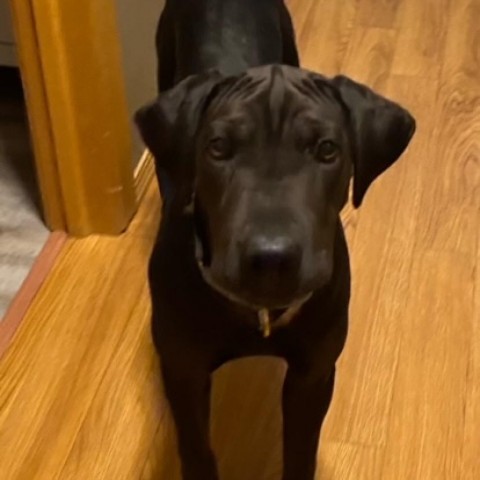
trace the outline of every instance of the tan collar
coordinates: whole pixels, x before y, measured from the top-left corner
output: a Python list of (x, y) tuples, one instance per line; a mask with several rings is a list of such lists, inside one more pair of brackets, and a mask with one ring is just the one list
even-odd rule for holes
[(270, 310), (266, 309), (261, 309), (258, 311), (259, 327), (260, 331), (262, 331), (264, 338), (269, 338), (272, 332), (278, 329), (289, 325), (294, 319), (300, 311), (305, 302), (311, 297), (311, 294), (306, 297), (294, 303), (289, 307), (272, 323), (271, 314)]
[(203, 278), (213, 289), (232, 302), (252, 310), (256, 310), (259, 323), (259, 329), (263, 334), (264, 338), (270, 337), (271, 333), (278, 329), (289, 325), (294, 319), (300, 311), (302, 307), (311, 297), (312, 293), (309, 294), (291, 304), (279, 317), (272, 321), (272, 313), (269, 309), (261, 308), (257, 310), (254, 306), (248, 304), (218, 285), (212, 278), (208, 270), (203, 265), (201, 261), (197, 261), (198, 266)]

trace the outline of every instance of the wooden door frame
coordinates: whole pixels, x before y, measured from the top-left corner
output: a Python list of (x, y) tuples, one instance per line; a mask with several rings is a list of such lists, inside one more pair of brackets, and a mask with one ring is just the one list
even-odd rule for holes
[(135, 211), (136, 205), (133, 170), (130, 123), (127, 107), (115, 8), (113, 0), (10, 0), (20, 66), (25, 93), (39, 186), (47, 225), (53, 230), (62, 230), (74, 235), (81, 236), (93, 233), (118, 234), (126, 228)]

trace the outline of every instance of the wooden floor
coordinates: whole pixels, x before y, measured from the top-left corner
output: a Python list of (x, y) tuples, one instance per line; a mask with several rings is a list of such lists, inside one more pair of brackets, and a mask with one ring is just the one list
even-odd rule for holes
[[(352, 255), (354, 283), (349, 340), (340, 363), (339, 380), (319, 454), (319, 480), (478, 480), (480, 474), (480, 0), (290, 0), (305, 66), (329, 74), (341, 71), (367, 83), (407, 106), (417, 118), (418, 132), (406, 156), (374, 185), (360, 212), (346, 210), (345, 218)], [(158, 378), (158, 367), (149, 336), (149, 304), (145, 279), (146, 263), (159, 214), (157, 192), (152, 185), (130, 230), (119, 239), (100, 237), (69, 241), (0, 366), (0, 479), (5, 480), (178, 480), (172, 425)], [(283, 365), (275, 360), (250, 359), (224, 368), (215, 380), (213, 436), (224, 480), (278, 480), (281, 466), (279, 451), (280, 416), (278, 407)]]

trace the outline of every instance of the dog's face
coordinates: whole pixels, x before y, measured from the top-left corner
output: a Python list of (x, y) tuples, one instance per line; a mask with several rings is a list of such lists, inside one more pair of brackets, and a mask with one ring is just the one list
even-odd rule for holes
[(215, 284), (254, 306), (272, 308), (284, 306), (318, 288), (329, 280), (333, 266), (333, 245), (338, 215), (346, 200), (352, 165), (347, 118), (331, 86), (306, 82), (299, 70), (283, 70), (278, 67), (261, 69), (222, 85), (206, 110), (196, 138), (196, 184), (195, 213), (202, 249), (204, 267)]
[[(347, 199), (349, 180), (355, 170), (354, 202), (358, 205), (369, 184), (401, 154), (413, 133), (414, 121), (407, 112), (363, 87), (343, 78), (330, 80), (296, 68), (270, 66), (253, 69), (242, 76), (226, 79), (214, 73), (186, 80), (152, 104), (140, 111), (137, 118), (143, 137), (157, 159), (159, 172), (169, 176), (178, 195), (193, 195), (193, 208), (198, 256), (204, 276), (213, 286), (228, 296), (257, 308), (283, 308), (329, 282), (333, 269), (333, 249), (339, 214)], [(362, 112), (352, 111), (352, 98)], [(363, 141), (374, 145), (362, 146)]]

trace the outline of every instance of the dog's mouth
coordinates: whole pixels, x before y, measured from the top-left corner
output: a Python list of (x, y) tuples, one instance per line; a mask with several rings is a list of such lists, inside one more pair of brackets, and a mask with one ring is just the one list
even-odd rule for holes
[(309, 300), (313, 293), (311, 292), (287, 303), (277, 305), (273, 308), (268, 308), (264, 305), (250, 302), (226, 287), (216, 280), (212, 273), (210, 266), (211, 259), (210, 254), (210, 249), (206, 249), (204, 245), (204, 241), (195, 229), (195, 255), (197, 264), (200, 272), (205, 282), (214, 290), (233, 303), (253, 311), (257, 314), (259, 329), (265, 338), (269, 337), (272, 331), (290, 324), (299, 312), (304, 304)]

